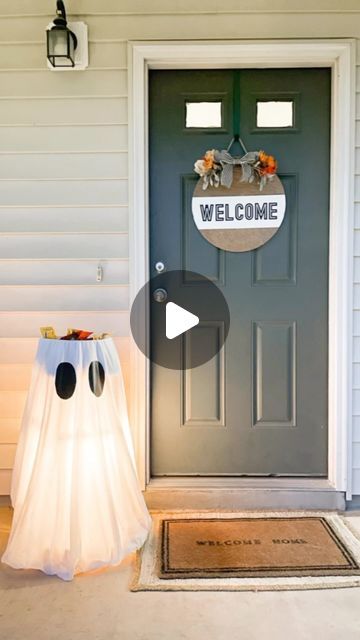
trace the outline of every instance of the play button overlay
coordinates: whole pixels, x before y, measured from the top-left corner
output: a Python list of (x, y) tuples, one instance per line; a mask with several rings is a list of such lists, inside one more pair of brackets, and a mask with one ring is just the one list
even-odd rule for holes
[(195, 315), (173, 302), (166, 303), (166, 337), (171, 340), (191, 329), (199, 323), (199, 318)]
[(229, 308), (220, 287), (204, 275), (189, 270), (173, 270), (160, 273), (151, 278), (139, 291), (133, 302), (130, 315), (130, 324), (133, 337), (139, 349), (153, 364), (175, 370), (183, 370), (198, 367), (211, 360), (220, 352), (226, 340), (230, 324)]

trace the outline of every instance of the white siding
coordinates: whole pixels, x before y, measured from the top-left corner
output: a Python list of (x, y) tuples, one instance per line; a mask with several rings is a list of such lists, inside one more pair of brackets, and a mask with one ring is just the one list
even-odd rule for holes
[[(315, 5), (313, 0), (273, 0), (271, 5), (263, 0), (197, 0), (153, 0), (151, 5), (143, 0), (74, 0), (68, 5), (69, 17), (85, 20), (89, 27), (90, 49), (90, 67), (84, 72), (57, 74), (47, 71), (45, 61), (44, 28), (53, 17), (54, 4), (44, 0), (0, 0), (0, 493), (8, 493), (15, 447), (39, 326), (52, 323), (59, 332), (74, 325), (113, 332), (116, 337), (127, 384), (129, 376), (128, 242), (127, 137), (127, 40), (132, 39), (190, 39), (338, 37), (360, 37), (360, 9), (358, 0), (318, 0)], [(356, 179), (354, 309), (354, 357), (353, 490), (360, 495), (360, 65), (357, 80)], [(104, 278), (102, 283), (95, 282), (98, 262), (103, 266)]]

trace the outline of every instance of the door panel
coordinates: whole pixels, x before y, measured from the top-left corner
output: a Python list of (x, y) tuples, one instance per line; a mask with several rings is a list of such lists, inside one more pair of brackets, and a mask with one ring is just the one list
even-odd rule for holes
[[(330, 102), (330, 69), (250, 70), (183, 71), (152, 71), (150, 76), (150, 274), (154, 275), (154, 263), (160, 259), (170, 269), (186, 269), (199, 272), (213, 280), (223, 291), (230, 309), (231, 327), (225, 346), (213, 360), (194, 370), (174, 371), (151, 365), (151, 468), (154, 475), (327, 475), (327, 339), (328, 303), (328, 222)], [(191, 196), (198, 177), (191, 173), (193, 164), (209, 148), (227, 148), (233, 134), (239, 132), (249, 150), (263, 149), (277, 157), (287, 199), (286, 219), (277, 234), (259, 250), (241, 253), (222, 252), (206, 242), (195, 227), (191, 213)], [(294, 108), (294, 125), (290, 128), (257, 128), (256, 123), (256, 104), (258, 100), (292, 100)], [(185, 128), (186, 102), (190, 101), (222, 100), (223, 123), (220, 128)], [(222, 327), (220, 320), (202, 324), (183, 336), (183, 359), (204, 340), (217, 340)], [(151, 337), (153, 352), (158, 348), (156, 314), (152, 314)], [(183, 286), (196, 287), (196, 281), (189, 281)]]
[(266, 321), (253, 323), (253, 408), (253, 427), (263, 426), (274, 427), (295, 427), (296, 402), (296, 323), (285, 321)]
[(191, 176), (182, 176), (182, 192), (181, 209), (182, 213), (181, 220), (181, 242), (182, 246), (181, 263), (181, 269), (198, 273), (204, 275), (216, 284), (224, 283), (224, 252), (217, 249), (212, 245), (204, 240), (200, 233), (194, 233), (194, 223), (191, 213), (191, 203), (193, 192), (197, 182), (196, 175)]
[(297, 176), (282, 173), (280, 177), (284, 187), (286, 198), (286, 214), (283, 222), (279, 230), (271, 240), (257, 250), (252, 252), (253, 276), (253, 285), (295, 285), (297, 276), (298, 217), (297, 200)]
[[(225, 426), (224, 415), (225, 403), (223, 382), (224, 378), (224, 351), (220, 350), (211, 360), (199, 367), (191, 369), (184, 368), (182, 380), (183, 384), (182, 394), (183, 404), (183, 415), (182, 424), (186, 426), (203, 427)], [(185, 366), (187, 359), (186, 354), (191, 354), (198, 349), (200, 354), (204, 353), (204, 343), (215, 342), (216, 346), (222, 343), (221, 336), (224, 330), (222, 323), (208, 321), (194, 328), (195, 329), (184, 336), (183, 345), (185, 353)]]

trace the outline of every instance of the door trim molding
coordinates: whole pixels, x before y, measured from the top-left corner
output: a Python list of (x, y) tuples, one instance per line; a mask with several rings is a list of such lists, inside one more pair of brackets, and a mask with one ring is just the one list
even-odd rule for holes
[[(130, 289), (131, 301), (149, 277), (148, 109), (148, 69), (316, 67), (326, 66), (332, 68), (332, 90), (330, 188), (329, 283), (329, 402), (328, 411), (329, 465), (328, 486), (334, 490), (346, 492), (348, 500), (351, 496), (352, 431), (352, 326), (354, 179), (355, 92), (355, 39), (304, 40), (258, 41), (213, 41), (129, 42), (128, 47), (129, 71), (129, 226)], [(148, 361), (131, 339), (131, 389), (130, 418), (133, 431), (139, 477), (144, 490), (150, 480), (149, 449), (149, 430), (150, 418), (149, 407), (150, 369)], [(145, 318), (138, 318), (141, 329), (146, 336)]]

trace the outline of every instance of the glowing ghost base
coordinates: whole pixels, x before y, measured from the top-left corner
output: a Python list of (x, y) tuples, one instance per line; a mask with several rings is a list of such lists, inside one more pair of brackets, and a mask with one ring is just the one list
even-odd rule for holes
[(68, 341), (40, 339), (16, 454), (11, 493), (14, 515), (10, 538), (2, 561), (15, 568), (34, 568), (70, 581), (75, 574), (105, 565), (119, 563), (125, 555), (141, 547), (147, 536), (151, 521), (137, 480), (121, 370), (115, 346), (111, 338), (96, 341)]

